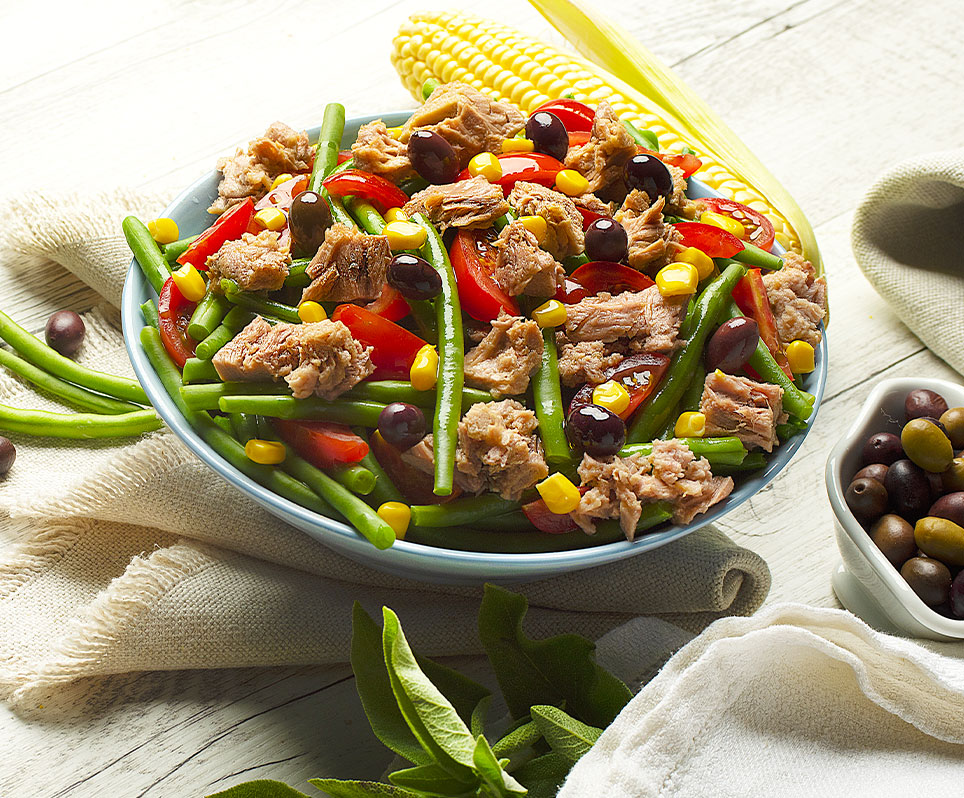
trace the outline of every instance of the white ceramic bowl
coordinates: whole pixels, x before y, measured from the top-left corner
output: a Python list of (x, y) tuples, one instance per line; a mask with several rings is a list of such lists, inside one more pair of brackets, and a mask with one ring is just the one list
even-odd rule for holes
[(858, 417), (832, 451), (828, 459), (825, 476), (828, 495), (835, 517), (836, 538), (843, 562), (833, 575), (833, 587), (842, 604), (872, 625), (887, 631), (896, 631), (910, 636), (942, 640), (964, 640), (964, 621), (944, 617), (925, 605), (873, 542), (846, 505), (844, 494), (853, 476), (861, 467), (861, 450), (866, 438), (877, 432), (899, 432), (904, 414), (904, 399), (911, 390), (922, 388), (934, 390), (945, 398), (950, 406), (964, 406), (964, 386), (943, 380), (912, 377), (883, 380), (873, 389), (867, 398)]

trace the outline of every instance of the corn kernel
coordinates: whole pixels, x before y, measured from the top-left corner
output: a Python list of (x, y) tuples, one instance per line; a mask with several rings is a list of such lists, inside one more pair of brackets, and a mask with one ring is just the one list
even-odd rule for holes
[(388, 134), (394, 139), (398, 139), (401, 134), (402, 130), (402, 126), (388, 127), (387, 130)]
[(555, 188), (562, 193), (571, 196), (580, 196), (588, 191), (589, 184), (587, 179), (581, 174), (575, 170), (571, 169), (564, 169), (557, 173), (555, 181)]
[(163, 217), (152, 220), (147, 223), (147, 227), (153, 239), (159, 244), (169, 244), (178, 240), (179, 232), (177, 224), (170, 218)]
[(410, 221), (410, 217), (405, 213), (401, 207), (394, 207), (388, 209), (385, 214), (384, 217), (387, 222), (406, 222)]
[(548, 227), (546, 221), (543, 217), (535, 215), (521, 216), (519, 220), (528, 231), (532, 233), (541, 245), (546, 236)]
[(325, 310), (323, 306), (317, 302), (309, 300), (300, 303), (297, 309), (299, 318), (305, 323), (318, 322), (322, 321), (328, 318)]
[(630, 401), (630, 396), (624, 385), (618, 382), (610, 380), (595, 387), (592, 394), (592, 402), (609, 410), (618, 415), (628, 408)]
[(741, 239), (745, 238), (746, 234), (744, 226), (738, 221), (730, 217), (710, 211), (704, 211), (700, 217), (700, 221), (705, 224), (713, 225), (726, 231)]
[(392, 221), (385, 226), (383, 233), (387, 238), (391, 250), (396, 251), (400, 250), (417, 249), (425, 243), (427, 236), (426, 230), (418, 224), (407, 221)]
[(578, 507), (580, 500), (580, 493), (578, 488), (564, 475), (560, 473), (554, 473), (535, 486), (550, 512), (557, 514), (565, 514), (573, 511)]
[(550, 299), (532, 311), (532, 317), (541, 328), (556, 327), (564, 324), (567, 319), (567, 310), (565, 305), (561, 302), (554, 299)]
[(674, 435), (679, 438), (688, 437), (693, 437), (700, 438), (704, 436), (706, 429), (706, 419), (704, 414), (700, 412), (684, 412), (677, 419), (674, 430)]
[(534, 145), (532, 141), (525, 138), (508, 138), (503, 140), (502, 149), (502, 153), (526, 153), (534, 151)]
[(815, 367), (815, 354), (814, 347), (807, 342), (800, 340), (793, 340), (786, 348), (786, 354), (791, 370), (795, 374), (805, 374), (814, 371)]
[(473, 157), (468, 164), (468, 170), (471, 176), (481, 176), (490, 182), (497, 182), (503, 175), (503, 170), (501, 164), (498, 159), (493, 153), (487, 152), (482, 152)]
[(710, 276), (715, 268), (715, 264), (712, 258), (699, 249), (694, 247), (687, 247), (675, 257), (675, 262), (680, 263), (687, 263), (695, 267), (697, 271), (700, 282)]
[(655, 280), (662, 297), (694, 294), (699, 282), (699, 274), (696, 267), (689, 263), (673, 263), (663, 267), (657, 274)]
[(287, 181), (292, 179), (294, 177), (289, 173), (284, 173), (279, 175), (274, 179), (270, 188), (272, 191)]
[(285, 214), (277, 208), (264, 208), (256, 213), (254, 217), (255, 221), (265, 229), (273, 231), (279, 231), (286, 225), (287, 221)]
[(411, 518), (411, 511), (409, 507), (403, 503), (395, 501), (389, 501), (381, 504), (376, 511), (378, 516), (387, 523), (392, 528), (396, 535), (396, 539), (403, 540), (407, 531)]
[(438, 354), (434, 346), (426, 343), (416, 354), (410, 370), (410, 381), (413, 388), (420, 391), (432, 390), (436, 386), (439, 361)]
[(204, 295), (206, 291), (206, 283), (197, 268), (190, 264), (186, 264), (172, 273), (172, 277), (175, 284), (185, 299), (192, 302), (198, 302)]
[(244, 448), (246, 456), (255, 463), (266, 465), (275, 465), (284, 461), (286, 457), (286, 449), (283, 443), (276, 441), (265, 440), (253, 438), (246, 443)]

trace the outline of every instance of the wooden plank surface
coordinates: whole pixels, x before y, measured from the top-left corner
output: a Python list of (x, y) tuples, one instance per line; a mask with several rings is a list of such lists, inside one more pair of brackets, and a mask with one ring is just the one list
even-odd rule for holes
[[(876, 173), (910, 154), (960, 146), (964, 76), (958, 43), (964, 35), (964, 19), (955, 0), (912, 4), (889, 0), (735, 0), (724, 7), (713, 0), (629, 5), (599, 0), (603, 8), (659, 54), (713, 104), (795, 195), (816, 226), (832, 285), (831, 371), (823, 406), (814, 430), (791, 465), (774, 483), (720, 525), (735, 539), (766, 557), (775, 578), (768, 602), (791, 600), (832, 607), (830, 574), (837, 557), (822, 476), (827, 450), (849, 424), (870, 385), (884, 375), (955, 376), (903, 327), (855, 268), (848, 233), (855, 204)], [(0, 28), (10, 34), (0, 53), (0, 192), (126, 186), (176, 190), (276, 118), (301, 126), (315, 124), (329, 99), (343, 101), (353, 115), (411, 106), (388, 61), (390, 38), (403, 18), (425, 4), (408, 0), (342, 3), (151, 0), (134, 3), (119, 0), (70, 5), (43, 1), (0, 5)], [(55, 723), (19, 718), (0, 708), (0, 796), (199, 796), (251, 777), (274, 777), (298, 784), (310, 776), (376, 777), (388, 759), (366, 727), (347, 667), (134, 674), (77, 685), (76, 715)], [(1, 307), (36, 330), (55, 307), (88, 308), (96, 296), (64, 273), (16, 273), (0, 262)], [(558, 44), (559, 38), (527, 5), (489, 0), (486, 13)], [(0, 548), (17, 540), (22, 526), (0, 519)]]

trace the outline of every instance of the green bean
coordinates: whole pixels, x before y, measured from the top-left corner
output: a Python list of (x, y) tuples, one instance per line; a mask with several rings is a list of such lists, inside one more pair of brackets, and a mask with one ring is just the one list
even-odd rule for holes
[(464, 381), (464, 343), (461, 311), (456, 281), (446, 249), (435, 228), (423, 214), (417, 213), (412, 220), (425, 228), (428, 235), (420, 253), (442, 276), (442, 292), (435, 300), (437, 327), (439, 335), (439, 363), (436, 394), (436, 404), (433, 428), (433, 446), (435, 458), (434, 493), (438, 495), (450, 495), (453, 488), (457, 428), (461, 414), (461, 399)]
[(419, 191), (423, 190), (429, 185), (427, 181), (419, 176), (416, 176), (402, 181), (399, 185), (402, 191), (410, 197)]
[(782, 441), (793, 437), (807, 428), (807, 423), (796, 418), (790, 418), (786, 423), (777, 425), (776, 430), (778, 436)]
[(333, 175), (347, 170), (356, 168), (353, 158), (348, 158), (348, 159), (336, 165), (328, 174), (329, 177)]
[(153, 409), (143, 409), (132, 412), (108, 415), (92, 413), (74, 413), (62, 414), (0, 405), (0, 431), (20, 433), (36, 436), (75, 439), (87, 439), (137, 436), (161, 428), (162, 422)]
[(295, 307), (272, 301), (253, 293), (242, 292), (235, 281), (222, 277), (220, 284), (223, 291), (229, 301), (241, 307), (257, 313), (270, 315), (288, 323), (300, 324), (301, 320)]
[(668, 414), (667, 422), (664, 425), (654, 437), (654, 439), (665, 440), (673, 439), (675, 435), (675, 428), (679, 415), (679, 404)]
[(655, 152), (659, 152), (659, 142), (657, 136), (650, 129), (637, 129), (630, 121), (623, 120), (623, 124), (637, 144), (645, 148)]
[[(669, 503), (659, 502), (643, 506), (640, 518), (635, 528), (635, 534), (645, 531), (660, 523), (669, 520), (672, 516), (672, 510)], [(618, 520), (604, 520), (596, 523), (596, 536), (602, 536), (608, 539), (613, 539), (617, 540), (624, 535)]]
[[(436, 400), (436, 390), (419, 391), (412, 387), (410, 382), (399, 380), (375, 380), (360, 382), (344, 394), (342, 398), (376, 402), (387, 404), (398, 401), (422, 407), (434, 407)], [(464, 388), (462, 396), (462, 406), (464, 410), (477, 403), (494, 401), (495, 399), (490, 392), (478, 389)]]
[(145, 322), (151, 326), (152, 326), (159, 330), (159, 315), (157, 306), (153, 299), (149, 299), (140, 305), (141, 312)]
[(250, 440), (258, 437), (258, 432), (257, 417), (249, 414), (239, 413), (231, 413), (230, 417), (233, 435), (244, 445)]
[(187, 406), (195, 410), (219, 410), (219, 401), (221, 397), (238, 395), (249, 396), (276, 395), (291, 397), (291, 389), (283, 383), (225, 382), (202, 384), (192, 384), (181, 386), (180, 393)]
[(336, 166), (338, 153), (345, 123), (345, 111), (344, 106), (338, 103), (328, 103), (325, 108), (323, 119), (316, 148), (316, 153), (312, 170), (308, 185), (309, 189), (315, 192), (320, 192), (322, 182)]
[(219, 399), (219, 409), (223, 412), (245, 412), (277, 418), (297, 420), (322, 420), (351, 425), (361, 425), (373, 428), (377, 427), (378, 417), (381, 411), (386, 405), (378, 403), (346, 400), (340, 399), (331, 402), (315, 397), (296, 399), (290, 396), (226, 395)]
[(739, 263), (728, 266), (719, 278), (706, 287), (696, 302), (692, 332), (685, 345), (674, 354), (669, 367), (656, 394), (651, 397), (646, 405), (637, 415), (627, 434), (627, 441), (631, 443), (644, 442), (651, 439), (666, 423), (673, 409), (677, 405), (702, 357), (705, 342), (719, 315), (725, 309), (733, 287), (746, 272)]
[(300, 258), (292, 261), (288, 274), (285, 281), (285, 286), (295, 288), (303, 288), (307, 286), (311, 283), (312, 279), (306, 272), (307, 267), (311, 261), (311, 258)]
[(220, 324), (231, 307), (229, 300), (222, 294), (214, 292), (210, 287), (198, 303), (189, 321), (187, 331), (190, 336), (197, 341), (205, 339)]
[(376, 485), (376, 476), (371, 470), (359, 463), (349, 465), (335, 466), (328, 473), (333, 479), (354, 493), (362, 495), (369, 495)]
[(703, 367), (698, 365), (681, 399), (681, 407), (683, 412), (698, 412), (700, 408), (701, 400), (704, 389), (706, 372)]
[(342, 199), (345, 207), (363, 230), (370, 235), (381, 235), (386, 225), (385, 219), (372, 204), (353, 196), (347, 196)]
[(355, 222), (345, 209), (340, 198), (331, 195), (326, 188), (322, 188), (322, 194), (328, 202), (332, 215), (333, 222), (342, 224), (352, 228), (356, 227)]
[(170, 269), (159, 248), (144, 223), (134, 216), (127, 216), (122, 223), (122, 229), (128, 244), (144, 275), (155, 291), (159, 294), (163, 285), (170, 276)]
[(483, 523), (489, 518), (518, 510), (521, 506), (518, 501), (507, 500), (494, 493), (486, 493), (481, 495), (467, 498), (459, 498), (441, 505), (415, 505), (411, 506), (412, 516), (412, 523), (420, 527), (448, 527)]
[(749, 452), (740, 464), (734, 464), (722, 463), (713, 465), (713, 472), (717, 475), (725, 475), (733, 473), (739, 473), (757, 470), (764, 468), (767, 464), (766, 456), (761, 452)]
[(542, 330), (543, 346), (540, 366), (532, 378), (534, 406), (547, 461), (554, 466), (571, 462), (572, 454), (564, 429), (564, 415), (555, 339), (555, 329), (550, 327)]
[(428, 100), (432, 93), (441, 85), (438, 80), (429, 77), (422, 85), (421, 90), (421, 94), (424, 101)]
[(233, 435), (233, 428), (230, 419), (226, 416), (217, 415), (212, 417), (212, 420), (217, 426), (230, 435)]
[(50, 394), (65, 402), (91, 412), (105, 414), (123, 414), (142, 409), (137, 405), (99, 394), (65, 381), (41, 369), (6, 349), (0, 347), (0, 363), (6, 368)]
[(526, 532), (531, 534), (533, 530), (533, 525), (521, 509), (489, 518), (472, 525), (468, 528), (484, 532)]
[(148, 397), (139, 384), (134, 380), (89, 369), (61, 355), (19, 326), (6, 314), (0, 311), (0, 337), (7, 341), (24, 359), (58, 377), (93, 391), (144, 405), (150, 405)]
[(495, 229), (500, 232), (512, 222), (518, 219), (516, 214), (512, 211), (507, 211), (505, 214), (494, 221)]
[(764, 250), (749, 243), (745, 243), (744, 249), (732, 256), (732, 259), (748, 265), (773, 270), (777, 270), (782, 268), (783, 264), (783, 260), (778, 256)]
[[(677, 440), (688, 448), (697, 457), (704, 457), (710, 462), (711, 466), (722, 465), (740, 465), (747, 455), (747, 450), (741, 441), (735, 437), (721, 437), (719, 438), (681, 438)], [(621, 449), (619, 453), (620, 457), (627, 457), (633, 455), (649, 455), (652, 451), (652, 444), (648, 443), (628, 444)]]
[(220, 324), (208, 335), (196, 345), (195, 354), (199, 359), (205, 360), (209, 360), (234, 337), (236, 333), (229, 329), (226, 325)]
[(172, 264), (176, 262), (178, 258), (182, 255), (199, 236), (194, 235), (168, 244), (162, 247), (163, 255), (168, 264)]
[[(406, 502), (404, 498), (376, 458), (370, 449), (369, 452), (358, 463), (373, 473), (376, 479), (374, 487), (368, 495), (370, 504), (376, 508), (388, 501)], [(357, 426), (352, 430), (368, 443), (369, 437), (369, 430), (363, 427)]]
[(567, 275), (571, 273), (580, 266), (589, 262), (589, 257), (584, 253), (567, 257), (561, 262)]
[(220, 381), (220, 377), (217, 372), (211, 360), (202, 359), (195, 357), (186, 360), (182, 373), (182, 381), (186, 384)]

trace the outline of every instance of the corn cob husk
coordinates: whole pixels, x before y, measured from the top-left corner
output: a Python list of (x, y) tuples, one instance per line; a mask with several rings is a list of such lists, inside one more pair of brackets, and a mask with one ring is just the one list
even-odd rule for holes
[(547, 100), (567, 96), (592, 104), (606, 98), (620, 117), (657, 134), (663, 152), (681, 152), (687, 145), (696, 150), (703, 163), (697, 177), (711, 188), (765, 214), (773, 222), (778, 241), (787, 248), (802, 253), (801, 238), (785, 216), (756, 188), (740, 178), (698, 140), (689, 127), (679, 117), (607, 71), (581, 57), (566, 53), (499, 23), (458, 12), (431, 12), (412, 15), (401, 27), (393, 41), (392, 62), (404, 84), (420, 102), (422, 85), (429, 77), (441, 82), (462, 81), (503, 100), (511, 101), (528, 114)]

